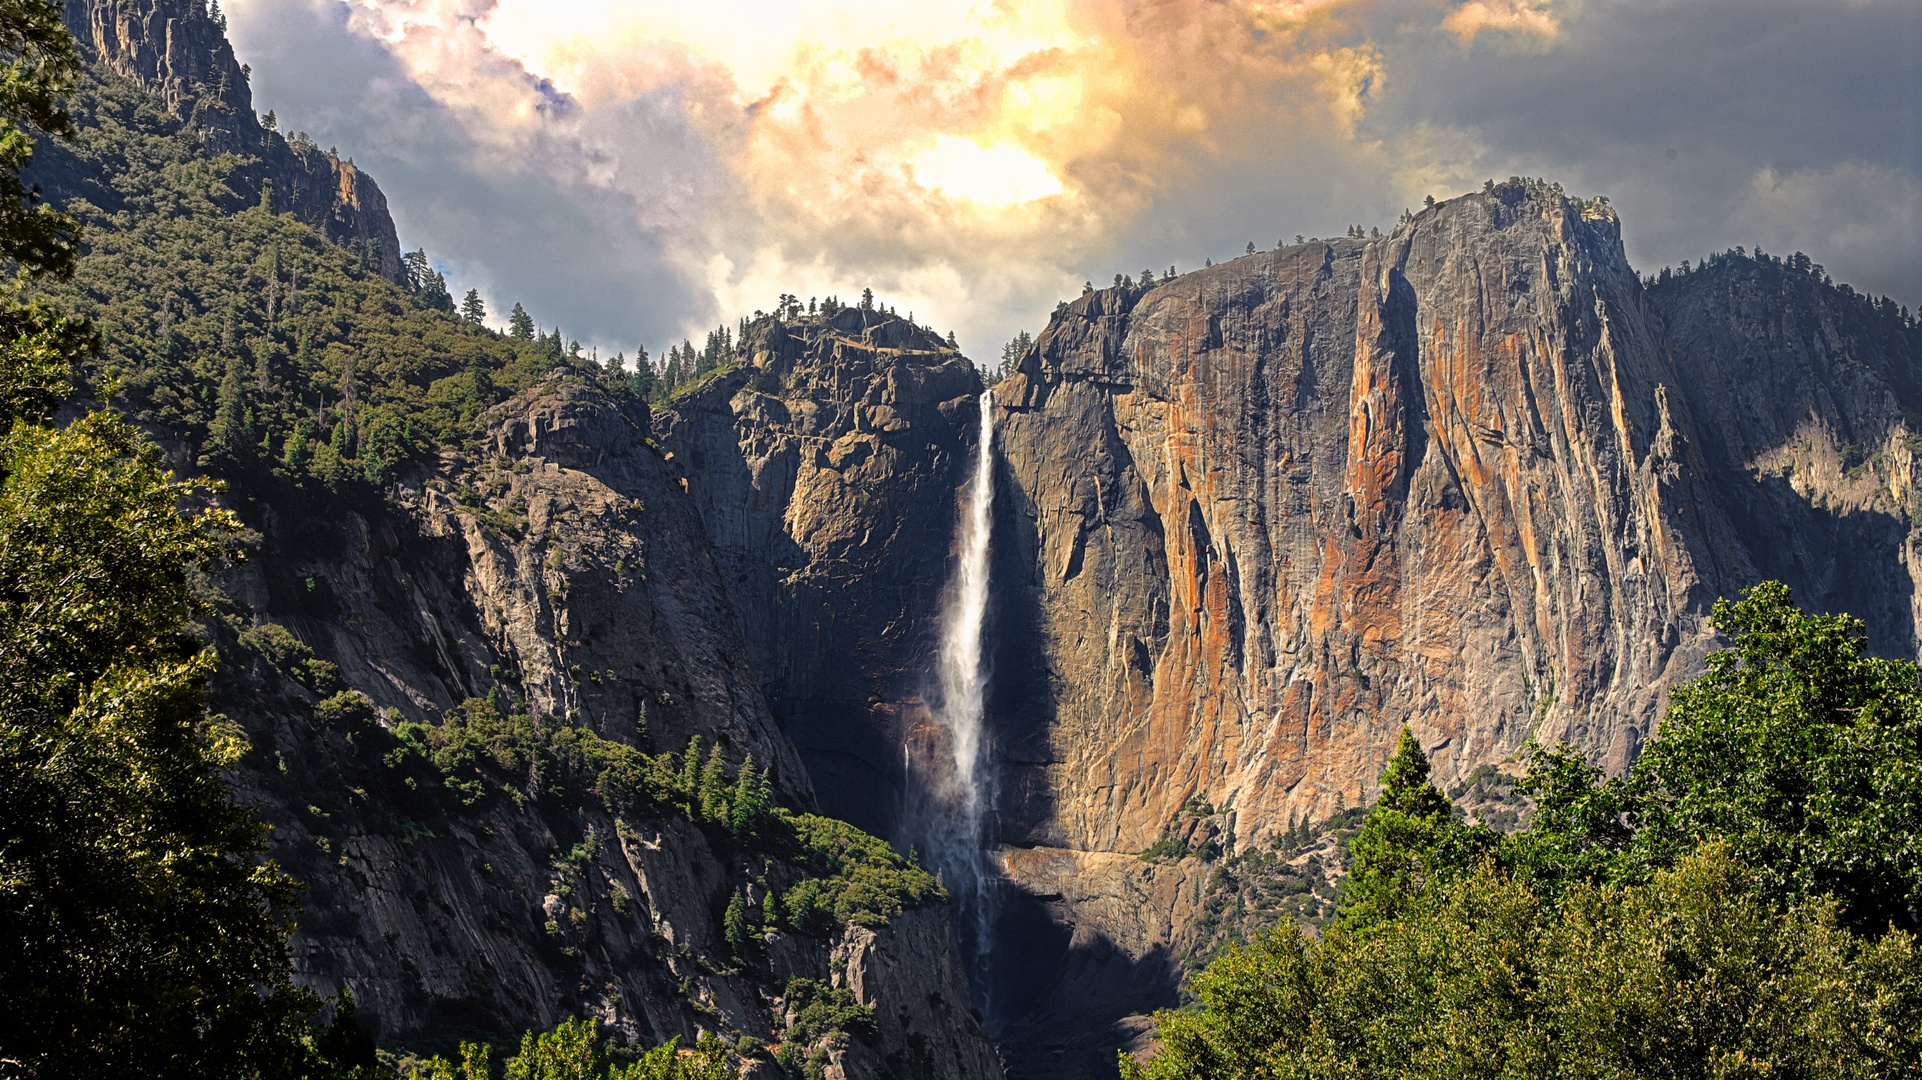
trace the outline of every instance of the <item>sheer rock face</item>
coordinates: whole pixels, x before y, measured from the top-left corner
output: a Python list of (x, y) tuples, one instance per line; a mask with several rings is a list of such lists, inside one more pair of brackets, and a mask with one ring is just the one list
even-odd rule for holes
[(1009, 507), (1003, 562), (1029, 630), (998, 670), (1037, 650), (1047, 665), (1001, 698), (1018, 838), (1093, 850), (1141, 850), (1190, 798), (1234, 808), (1242, 844), (1368, 798), (1400, 726), (1412, 724), (1446, 783), (1537, 738), (1567, 739), (1619, 770), (1652, 728), (1661, 690), (1706, 643), (1699, 550), (1727, 528), (1711, 507), (1695, 512), (1682, 406), (1640, 284), (1624, 259), (1610, 210), (1515, 187), (1445, 203), (1383, 238), (1308, 244), (1236, 260), (1139, 293), (1091, 292), (1059, 314), (1015, 377), (1000, 388)]
[(926, 725), (924, 706), (940, 593), (948, 574), (957, 494), (973, 451), (981, 380), (970, 362), (929, 331), (894, 316), (850, 307), (829, 318), (757, 322), (740, 345), (745, 365), (717, 375), (657, 413), (656, 432), (685, 475), (773, 710), (809, 768), (825, 811), (885, 835), (897, 835), (904, 791), (903, 732)]
[(225, 35), (224, 22), (213, 19), (202, 0), (65, 0), (64, 19), (86, 59), (96, 67), (137, 84), (198, 132), (202, 143), (211, 153), (231, 153), (250, 159), (236, 169), (230, 183), (248, 204), (259, 203), (268, 184), (274, 210), (291, 213), (340, 246), (375, 245), (379, 273), (391, 280), (402, 281), (401, 247), (383, 194), (372, 179), (347, 162), (307, 141), (292, 142), (263, 127), (254, 112), (247, 71), (239, 64)]
[(881, 1022), (882, 1036), (877, 1045), (851, 1044), (835, 1063), (849, 1080), (886, 1077), (984, 1078), (1001, 1076), (1000, 1062), (972, 1019), (968, 972), (956, 946), (952, 925), (944, 912), (926, 909), (905, 913), (880, 930), (851, 927), (834, 946), (833, 968), (855, 995)]
[[(1612, 771), (1624, 770), (1655, 726), (1667, 685), (1694, 674), (1715, 637), (1705, 618), (1712, 601), (1768, 576), (1789, 581), (1805, 605), (1864, 614), (1878, 650), (1913, 653), (1918, 542), (1909, 526), (1916, 499), (1922, 336), (1896, 316), (1804, 273), (1741, 258), (1648, 286), (1627, 266), (1613, 210), (1536, 184), (1510, 184), (1438, 205), (1381, 237), (1310, 243), (1239, 259), (1145, 289), (1094, 291), (1065, 306), (996, 395), (1002, 512), (996, 523), (998, 633), (994, 718), (1001, 739), (1005, 868), (1083, 943), (1065, 956), (1111, 955), (1108, 973), (1166, 972), (1135, 1007), (1164, 1003), (1179, 971), (1180, 919), (1145, 937), (1139, 912), (1188, 862), (1119, 872), (1107, 862), (1150, 845), (1189, 799), (1209, 802), (1231, 815), (1233, 845), (1257, 844), (1302, 818), (1368, 802), (1403, 723), (1422, 739), (1444, 788), (1535, 740), (1571, 742)], [(1018, 1027), (1044, 1043), (1062, 1022), (1088, 994), (1065, 976)]]
[(1234, 809), (1240, 844), (1367, 800), (1402, 724), (1421, 736), (1444, 786), (1516, 752), (1527, 739), (1568, 740), (1615, 772), (1625, 768), (1652, 730), (1666, 685), (1691, 673), (1713, 637), (1703, 618), (1711, 601), (1771, 575), (1791, 582), (1809, 605), (1861, 612), (1879, 648), (1910, 652), (1915, 597), (1905, 519), (1917, 490), (1908, 419), (1922, 403), (1915, 330), (1809, 275), (1736, 258), (1647, 289), (1626, 262), (1611, 208), (1519, 183), (1443, 203), (1383, 237), (1308, 244), (1236, 260), (1140, 292), (1094, 291), (1059, 312), (1015, 377), (997, 388), (1006, 511), (999, 525), (1001, 600), (1014, 617), (997, 670), (1015, 839), (1092, 850), (1141, 850), (1191, 798)]
[(849, 1077), (993, 1080), (1000, 1072), (974, 1019), (945, 908), (913, 910), (879, 931), (852, 926), (829, 941), (784, 933), (769, 944), (762, 968), (740, 970), (721, 936), (721, 914), (733, 894), (791, 888), (790, 870), (716, 845), (694, 824), (671, 814), (628, 818), (553, 804), (536, 792), (523, 801), (495, 797), (466, 813), (411, 823), (375, 789), (371, 724), (437, 719), (463, 700), (496, 690), (549, 722), (579, 721), (616, 740), (678, 750), (697, 734), (735, 763), (752, 753), (787, 802), (813, 799), (806, 768), (773, 723), (695, 509), (669, 464), (647, 441), (647, 406), (563, 371), (495, 410), (493, 435), (476, 459), (446, 456), (434, 471), (401, 484), (385, 507), (320, 518), (245, 507), (263, 534), (258, 553), (220, 583), (244, 621), (282, 624), (373, 702), (377, 716), (357, 726), (315, 716), (316, 694), (231, 642), (214, 697), (255, 743), (237, 778), (243, 795), (275, 829), (272, 854), (308, 886), (293, 942), (298, 980), (326, 994), (348, 986), (382, 1041), (393, 1044), (465, 1031), (509, 1035), (591, 1012), (627, 1036), (654, 1042), (703, 1030), (778, 1038), (773, 996), (791, 974), (853, 987), (876, 1011), (881, 1037), (874, 1056), (848, 1068)]

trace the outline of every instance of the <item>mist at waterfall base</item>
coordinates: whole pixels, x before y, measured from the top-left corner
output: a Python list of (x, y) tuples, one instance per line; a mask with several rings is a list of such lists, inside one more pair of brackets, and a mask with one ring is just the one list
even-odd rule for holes
[(957, 908), (957, 928), (971, 964), (977, 1005), (986, 1008), (998, 884), (989, 853), (996, 789), (990, 735), (985, 715), (987, 680), (984, 641), (989, 602), (993, 485), (993, 420), (991, 391), (981, 393), (979, 429), (973, 466), (960, 496), (954, 568), (942, 600), (935, 665), (936, 684), (930, 696), (934, 724), (926, 743), (904, 742), (910, 785), (906, 825), (928, 863), (939, 872)]

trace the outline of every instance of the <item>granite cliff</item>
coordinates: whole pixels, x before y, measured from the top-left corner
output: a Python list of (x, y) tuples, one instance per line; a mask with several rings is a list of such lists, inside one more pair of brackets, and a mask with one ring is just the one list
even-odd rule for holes
[(882, 312), (850, 306), (829, 317), (756, 321), (740, 347), (741, 364), (677, 398), (659, 412), (658, 435), (684, 473), (744, 629), (770, 705), (810, 770), (824, 809), (871, 829), (898, 836), (909, 793), (903, 746), (924, 739), (929, 719), (924, 701), (940, 591), (948, 573), (956, 494), (971, 455), (981, 382), (973, 365), (934, 333)]
[[(198, 0), (65, 0), (64, 18), (90, 68), (87, 78), (115, 77), (137, 85), (198, 140), (208, 155), (232, 154), (241, 160), (228, 176), (229, 196), (239, 207), (267, 202), (277, 211), (291, 212), (335, 244), (361, 247), (378, 272), (391, 281), (402, 281), (401, 247), (385, 198), (373, 179), (345, 160), (298, 134), (291, 141), (255, 115), (248, 69), (239, 63), (226, 37), (224, 17)], [(57, 143), (43, 139), (31, 175), (55, 200), (81, 195), (104, 207), (115, 203), (111, 191), (92, 184)]]
[[(1863, 614), (1878, 650), (1912, 653), (1918, 593), (1912, 571), (1919, 332), (1905, 314), (1832, 284), (1808, 261), (1729, 254), (1690, 272), (1642, 280), (1628, 264), (1612, 207), (1519, 179), (1425, 209), (1385, 234), (1297, 244), (1137, 288), (1092, 290), (1061, 308), (995, 395), (998, 449), (993, 685), (1003, 869), (1012, 883), (988, 997), (1014, 1075), (1097, 1072), (1137, 1031), (1113, 1020), (1172, 1000), (1213, 883), (1205, 856), (1137, 858), (1159, 840), (1222, 853), (1266, 849), (1294, 827), (1363, 805), (1403, 724), (1420, 736), (1445, 787), (1460, 789), (1534, 740), (1570, 742), (1612, 771), (1627, 767), (1658, 721), (1666, 686), (1693, 674), (1714, 639), (1705, 617), (1711, 602), (1767, 576), (1788, 581), (1809, 606)], [(973, 376), (927, 343), (880, 348), (869, 320), (767, 324), (739, 368), (672, 404), (661, 427), (718, 550), (770, 694), (816, 774), (853, 788), (823, 795), (872, 828), (913, 836), (901, 815), (933, 624), (971, 431)]]
[(273, 853), (309, 887), (294, 942), (298, 980), (327, 992), (351, 988), (367, 1024), (387, 1044), (425, 1046), (463, 1034), (508, 1035), (575, 1015), (598, 1014), (619, 1034), (653, 1043), (706, 1031), (781, 1041), (780, 990), (791, 975), (848, 987), (877, 1014), (878, 1036), (835, 1052), (834, 1064), (846, 1077), (995, 1077), (1000, 1069), (969, 1012), (969, 982), (943, 905), (912, 907), (879, 924), (769, 934), (749, 964), (723, 938), (723, 910), (737, 892), (758, 906), (768, 892), (790, 892), (805, 875), (796, 863), (741, 847), (686, 817), (569, 802), (546, 773), (464, 809), (425, 811), (395, 732), (411, 722), (432, 725), (484, 699), (507, 701), (551, 727), (582, 728), (623, 746), (681, 748), (698, 736), (732, 763), (752, 755), (784, 802), (805, 806), (813, 799), (809, 775), (765, 707), (739, 626), (689, 498), (649, 438), (646, 405), (599, 388), (594, 378), (564, 371), (494, 410), (490, 442), (395, 484), (378, 505), (318, 508), (258, 500), (242, 485), (232, 502), (259, 532), (253, 557), (218, 580), (216, 637), (225, 658), (214, 699), (249, 732), (253, 747), (236, 780), (275, 832)]

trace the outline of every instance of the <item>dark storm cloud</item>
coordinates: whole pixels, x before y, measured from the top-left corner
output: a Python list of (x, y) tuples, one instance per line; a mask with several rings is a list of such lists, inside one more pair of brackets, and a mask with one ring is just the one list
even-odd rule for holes
[(1493, 179), (1516, 173), (1556, 178), (1577, 192), (1608, 194), (1622, 214), (1632, 259), (1646, 269), (1740, 244), (1807, 251), (1841, 280), (1912, 303), (1922, 299), (1917, 231), (1922, 225), (1922, 5), (1906, 0), (1867, 3), (1724, 0), (1590, 2), (1551, 48), (1519, 55), (1443, 46), (1428, 35), (1395, 34), (1381, 40), (1393, 79), (1369, 129), (1390, 135), (1424, 126), (1461, 132), (1479, 146), (1479, 160)]
[[(491, 156), (447, 110), (417, 87), (383, 45), (349, 30), (344, 5), (299, 3), (251, 3), (237, 12), (231, 28), (239, 56), (252, 65), (256, 109), (277, 111), (283, 131), (305, 130), (320, 146), (334, 145), (381, 184), (405, 246), (423, 246), (447, 268), (455, 295), (478, 286), (498, 323), (513, 302), (522, 302), (544, 328), (558, 324), (570, 338), (631, 350), (638, 341), (653, 347), (712, 306), (706, 292), (684, 280), (667, 257), (661, 228), (646, 219), (673, 209), (638, 206), (629, 195), (578, 178), (591, 163), (575, 162), (568, 168), (531, 170)], [(657, 148), (643, 159), (661, 172), (641, 185), (669, 189), (712, 168), (705, 147), (686, 127), (673, 100), (656, 97), (627, 103), (595, 121)], [(577, 144), (555, 143), (539, 149), (551, 158), (592, 156)], [(624, 159), (625, 171), (644, 167)]]

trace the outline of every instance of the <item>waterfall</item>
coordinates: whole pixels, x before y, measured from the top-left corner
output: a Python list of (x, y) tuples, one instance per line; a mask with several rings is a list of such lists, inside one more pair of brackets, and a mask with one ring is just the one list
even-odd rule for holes
[(983, 644), (988, 601), (993, 485), (993, 423), (991, 391), (980, 395), (980, 419), (975, 465), (962, 495), (958, 525), (957, 563), (941, 610), (937, 662), (939, 693), (935, 714), (947, 751), (946, 767), (930, 778), (934, 802), (921, 825), (931, 854), (961, 909), (964, 935), (972, 937), (977, 970), (987, 962), (994, 909), (994, 876), (988, 864), (988, 816), (994, 804), (994, 776), (988, 765), (985, 714), (986, 671)]

